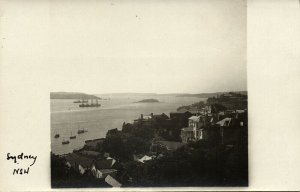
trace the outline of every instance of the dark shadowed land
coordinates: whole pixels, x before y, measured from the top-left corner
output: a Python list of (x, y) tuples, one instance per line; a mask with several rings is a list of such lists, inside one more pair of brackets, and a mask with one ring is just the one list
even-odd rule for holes
[[(197, 97), (202, 98), (217, 97), (224, 94), (230, 94), (234, 92), (215, 92), (213, 93), (206, 93), (190, 94), (176, 94), (177, 97)], [(236, 91), (233, 93), (238, 93), (240, 94), (247, 95), (247, 91)]]
[(51, 92), (50, 95), (50, 99), (102, 99), (96, 96), (83, 93), (73, 92)]

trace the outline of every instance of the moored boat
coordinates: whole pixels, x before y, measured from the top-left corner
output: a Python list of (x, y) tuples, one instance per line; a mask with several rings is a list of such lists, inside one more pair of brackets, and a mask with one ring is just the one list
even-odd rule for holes
[(84, 129), (78, 129), (78, 132), (76, 133), (81, 134), (85, 132)]
[(70, 140), (63, 140), (62, 143), (63, 145), (71, 143), (68, 141)]
[(76, 139), (76, 135), (72, 135), (72, 131), (71, 134), (70, 139)]

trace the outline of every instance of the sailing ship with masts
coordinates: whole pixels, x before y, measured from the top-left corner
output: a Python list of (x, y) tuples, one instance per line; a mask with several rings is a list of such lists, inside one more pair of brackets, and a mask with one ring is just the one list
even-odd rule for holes
[(83, 128), (80, 128), (80, 126), (78, 126), (78, 131), (77, 132), (78, 134), (82, 134), (86, 132), (88, 132), (88, 130)]
[(98, 99), (95, 99), (97, 101), (94, 103), (94, 99), (92, 99), (91, 98), (91, 103), (88, 102), (88, 99), (86, 103), (82, 103), (78, 106), (81, 107), (99, 107), (102, 105), (98, 103)]
[(83, 100), (77, 100), (72, 103), (88, 103), (88, 100), (81, 99)]
[(70, 139), (76, 139), (76, 135), (72, 135), (72, 131), (71, 134)]
[(67, 140), (63, 139), (62, 143), (63, 145), (71, 143), (68, 141), (70, 140)]

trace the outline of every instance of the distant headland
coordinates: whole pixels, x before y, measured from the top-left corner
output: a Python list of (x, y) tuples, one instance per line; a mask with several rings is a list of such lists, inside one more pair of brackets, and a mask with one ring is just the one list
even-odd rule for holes
[(96, 96), (83, 93), (75, 92), (50, 92), (50, 99), (101, 99), (101, 98)]

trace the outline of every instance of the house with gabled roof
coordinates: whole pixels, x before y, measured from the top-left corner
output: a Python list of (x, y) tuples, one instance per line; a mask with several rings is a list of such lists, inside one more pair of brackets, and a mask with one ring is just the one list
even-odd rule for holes
[(65, 155), (66, 163), (67, 166), (71, 168), (71, 167), (82, 174), (83, 174), (88, 170), (90, 170), (93, 164), (94, 160), (94, 159), (78, 155), (74, 153), (70, 153), (70, 154)]
[(204, 129), (203, 129), (206, 124), (209, 123), (207, 118), (208, 117), (203, 115), (199, 115), (197, 116), (191, 116), (188, 120), (188, 127), (182, 128), (181, 131), (181, 136), (182, 142), (186, 143), (190, 141), (196, 141), (204, 139), (206, 139), (204, 135)]
[(104, 159), (98, 160), (94, 162), (91, 168), (91, 171), (94, 176), (94, 177), (99, 178), (104, 178), (108, 175), (116, 176), (117, 170), (115, 169), (113, 169), (113, 164), (114, 166), (115, 160), (111, 158), (109, 159)]
[(240, 142), (239, 140), (242, 139), (241, 137), (246, 130), (247, 125), (247, 121), (244, 116), (246, 116), (242, 113), (238, 113), (232, 117), (227, 117), (217, 122), (215, 125), (218, 129), (220, 137), (220, 143), (223, 144), (234, 144)]
[(232, 118), (227, 118), (229, 117), (225, 118), (220, 121), (216, 123), (216, 125), (220, 125), (222, 127), (229, 127), (231, 122)]
[(170, 119), (177, 119), (183, 121), (187, 123), (188, 122), (188, 118), (192, 116), (192, 113), (187, 110), (182, 110), (184, 111), (171, 112), (170, 115)]

